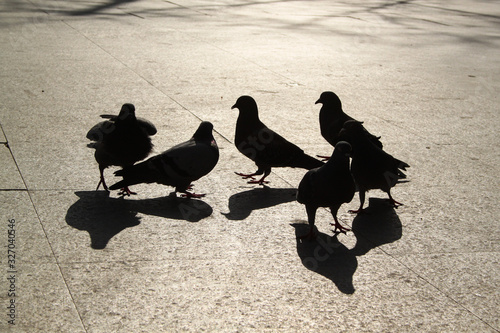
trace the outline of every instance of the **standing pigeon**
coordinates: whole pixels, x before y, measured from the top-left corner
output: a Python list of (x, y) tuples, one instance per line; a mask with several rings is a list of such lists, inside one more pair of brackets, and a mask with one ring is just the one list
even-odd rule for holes
[[(135, 113), (135, 108), (133, 104), (128, 103), (123, 105), (118, 116), (108, 115), (101, 115), (102, 118), (107, 118), (108, 120), (98, 123), (89, 130), (86, 137), (93, 142), (88, 144), (88, 147), (96, 149), (95, 154), (95, 158), (99, 165), (100, 179), (96, 191), (102, 183), (106, 192), (108, 188), (105, 182), (103, 173), (105, 168), (113, 165), (124, 167), (131, 165), (147, 157), (152, 150), (153, 146), (150, 137), (158, 132), (151, 122), (141, 118), (136, 118)], [(128, 195), (133, 194), (126, 186), (121, 193)]]
[(360, 205), (359, 209), (351, 212), (356, 213), (362, 212), (365, 198), (365, 194), (368, 190), (375, 189), (380, 189), (388, 194), (390, 202), (396, 207), (403, 205), (391, 197), (390, 189), (401, 179), (407, 178), (401, 170), (407, 170), (408, 164), (395, 158), (378, 147), (365, 135), (362, 123), (354, 120), (349, 120), (344, 125), (340, 133), (340, 137), (348, 142), (352, 145), (353, 151), (351, 169), (353, 176), (359, 191)]
[[(320, 97), (315, 104), (321, 103), (323, 104), (320, 111), (319, 117), (321, 136), (334, 147), (339, 140), (339, 134), (345, 122), (349, 120), (355, 120), (345, 113), (343, 111), (341, 102), (338, 96), (334, 93), (330, 91), (325, 91), (320, 96)], [(365, 133), (379, 148), (383, 147), (379, 137), (374, 136), (365, 130)], [(318, 156), (326, 159), (329, 157)]]
[(176, 192), (182, 192), (184, 197), (192, 198), (190, 197), (199, 198), (205, 196), (205, 194), (196, 194), (187, 191), (191, 188), (191, 182), (196, 180), (207, 174), (214, 168), (218, 161), (219, 157), (218, 147), (212, 133), (213, 127), (212, 123), (204, 121), (199, 126), (192, 138), (169, 149), (162, 153), (135, 165), (129, 166), (115, 172), (115, 175), (124, 177), (123, 179), (109, 188), (112, 190), (141, 183), (156, 183), (173, 186)]
[(336, 145), (332, 155), (328, 162), (322, 166), (311, 170), (306, 173), (299, 185), (297, 195), (297, 202), (305, 204), (310, 228), (309, 233), (301, 238), (314, 238), (314, 227), (316, 210), (320, 207), (329, 207), (334, 220), (335, 234), (340, 232), (344, 233), (350, 229), (344, 227), (338, 222), (337, 215), (338, 210), (343, 203), (347, 203), (351, 201), (355, 192), (355, 184), (349, 169), (349, 157), (352, 149), (350, 144), (341, 140)]
[[(270, 129), (259, 120), (257, 105), (254, 99), (249, 96), (240, 96), (232, 107), (232, 109), (239, 108), (239, 115), (237, 120), (235, 138), (235, 144), (238, 150), (246, 156), (255, 162), (258, 168), (256, 172), (251, 174), (235, 173), (245, 179), (252, 179), (247, 183), (254, 184), (264, 184), (269, 182), (263, 180), (270, 174), (272, 167), (297, 167), (309, 170), (323, 165), (324, 163), (304, 153), (304, 151), (275, 132)], [(260, 180), (255, 180), (254, 176), (264, 174)]]

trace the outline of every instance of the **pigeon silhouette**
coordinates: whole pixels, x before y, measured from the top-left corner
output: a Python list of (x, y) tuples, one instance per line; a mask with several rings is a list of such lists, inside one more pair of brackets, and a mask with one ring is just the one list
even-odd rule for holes
[(351, 171), (359, 191), (360, 205), (359, 209), (351, 212), (356, 213), (362, 212), (365, 198), (365, 193), (372, 189), (379, 189), (387, 193), (391, 203), (395, 208), (403, 204), (393, 199), (390, 192), (391, 188), (395, 186), (400, 180), (407, 177), (401, 170), (405, 171), (409, 166), (408, 164), (395, 158), (377, 146), (366, 136), (361, 122), (353, 120), (349, 120), (344, 125), (340, 133), (340, 137), (344, 140), (348, 141), (352, 146), (353, 150), (352, 156)]
[[(235, 140), (235, 145), (240, 152), (255, 162), (258, 168), (256, 172), (251, 174), (235, 173), (245, 179), (251, 179), (248, 183), (262, 185), (269, 182), (264, 180), (270, 173), (272, 167), (295, 167), (307, 169), (309, 170), (323, 165), (324, 163), (304, 153), (304, 151), (275, 132), (270, 129), (259, 120), (257, 104), (253, 98), (249, 96), (240, 96), (232, 107), (239, 109), (239, 114), (236, 125)], [(254, 176), (263, 175), (261, 179), (255, 180)]]
[(297, 195), (297, 201), (305, 205), (310, 228), (309, 233), (301, 238), (315, 238), (314, 228), (316, 211), (320, 207), (329, 207), (335, 223), (331, 224), (335, 226), (334, 232), (336, 235), (341, 232), (345, 233), (350, 230), (339, 223), (337, 217), (338, 210), (343, 203), (347, 203), (351, 201), (355, 192), (355, 184), (349, 169), (349, 159), (352, 149), (350, 144), (344, 141), (339, 141), (336, 145), (331, 158), (323, 166), (308, 171), (304, 176), (299, 185)]
[(212, 123), (204, 121), (199, 126), (192, 138), (142, 162), (131, 166), (125, 167), (121, 170), (116, 171), (115, 174), (124, 178), (109, 188), (112, 190), (141, 183), (156, 183), (175, 187), (175, 191), (182, 193), (182, 196), (190, 198), (199, 198), (206, 195), (187, 192), (192, 187), (191, 183), (208, 174), (217, 164), (219, 157), (219, 152), (218, 147), (212, 133), (213, 127)]
[[(97, 191), (102, 183), (105, 190), (109, 191), (104, 179), (104, 169), (110, 166), (116, 166), (125, 167), (133, 164), (147, 157), (152, 150), (153, 146), (150, 136), (154, 135), (157, 131), (154, 125), (150, 122), (141, 118), (136, 118), (135, 113), (135, 108), (133, 104), (127, 103), (122, 106), (118, 116), (110, 115), (101, 115), (101, 117), (109, 119), (93, 126), (88, 132), (86, 136), (91, 142), (87, 146), (95, 149), (95, 158), (99, 165), (100, 179), (96, 189)], [(125, 195), (135, 194), (125, 187), (121, 192)]]
[[(334, 147), (339, 140), (339, 134), (345, 122), (349, 120), (355, 120), (343, 111), (341, 102), (338, 96), (334, 93), (330, 91), (325, 91), (320, 96), (320, 97), (315, 104), (321, 103), (322, 105), (319, 115), (320, 128), (322, 137)], [(376, 145), (380, 148), (384, 148), (379, 138), (371, 134), (365, 129), (364, 132), (370, 139)], [(317, 156), (326, 159), (330, 156)]]

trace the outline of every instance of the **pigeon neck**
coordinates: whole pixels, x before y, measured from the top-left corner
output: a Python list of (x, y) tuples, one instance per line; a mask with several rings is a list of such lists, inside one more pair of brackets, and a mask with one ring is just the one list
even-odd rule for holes
[(193, 139), (197, 141), (200, 140), (212, 140), (213, 138), (212, 134), (206, 131), (197, 130), (194, 134), (193, 137)]
[(127, 123), (131, 123), (136, 121), (136, 118), (134, 114), (130, 114), (129, 112), (129, 114), (122, 118), (118, 117), (117, 122)]
[(246, 109), (248, 110), (240, 111), (238, 119), (238, 122), (242, 122), (247, 124), (252, 123), (256, 123), (260, 122), (257, 109)]
[(345, 154), (341, 152), (334, 152), (331, 157), (326, 163), (326, 165), (336, 165), (348, 162), (349, 158), (350, 157), (345, 156)]

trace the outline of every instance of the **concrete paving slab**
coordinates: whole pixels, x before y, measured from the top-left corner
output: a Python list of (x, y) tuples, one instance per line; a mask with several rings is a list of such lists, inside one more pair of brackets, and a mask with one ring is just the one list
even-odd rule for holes
[(0, 196), (0, 212), (3, 247), (5, 251), (0, 260), (2, 271), (2, 278), (0, 282), (0, 287), (3, 291), (0, 299), (5, 308), (4, 315), (0, 323), (0, 330), (4, 332), (25, 332), (68, 331), (83, 332), (84, 330), (64, 279), (53, 255), (52, 250), (27, 192), (23, 191), (1, 191)]
[[(463, 254), (464, 253), (455, 254), (451, 253), (435, 254), (423, 254), (410, 257), (404, 256), (400, 258), (403, 262), (411, 262), (423, 277), (467, 309), (482, 319), (487, 323), (493, 327), (498, 327), (499, 313), (498, 307), (499, 295), (497, 287), (499, 281), (497, 276), (492, 272), (498, 264), (499, 259), (496, 252), (474, 252)], [(436, 269), (442, 269), (445, 268), (450, 274), (437, 278), (434, 273)]]
[[(25, 264), (47, 263), (54, 264), (55, 262), (51, 248), (44, 230), (39, 220), (29, 196), (26, 191), (0, 191), (1, 207), (2, 229), (5, 235), (4, 244), (7, 249), (9, 239), (14, 239), (9, 243), (14, 243), (10, 247), (17, 252), (12, 254), (16, 256), (21, 267)], [(7, 268), (7, 256), (2, 256), (1, 261), (4, 268)], [(9, 220), (15, 220), (11, 227), (9, 227)], [(12, 234), (10, 238), (8, 236), (10, 228), (16, 231), (10, 231), (11, 235)]]
[[(84, 323), (93, 332), (144, 329), (154, 331), (167, 331), (172, 327), (188, 330), (294, 330), (297, 326), (306, 331), (318, 330), (327, 331), (337, 326), (349, 331), (406, 330), (418, 329), (425, 331), (448, 329), (466, 331), (465, 327), (483, 331), (490, 331), (489, 327), (477, 320), (475, 316), (438, 291), (421, 288), (427, 283), (401, 267), (395, 267), (382, 257), (369, 258), (370, 263), (360, 260), (350, 264), (345, 257), (328, 259), (339, 260), (346, 265), (344, 273), (349, 275), (358, 267), (353, 281), (357, 292), (353, 294), (344, 294), (334, 287), (330, 278), (315, 278), (316, 274), (302, 266), (298, 257), (276, 261), (272, 259), (247, 259), (248, 265), (229, 258), (215, 262), (200, 260), (186, 262), (166, 261), (160, 265), (149, 262), (129, 263), (110, 262), (104, 263), (75, 264), (62, 268), (68, 277), (70, 287), (75, 293)], [(93, 308), (97, 302), (103, 311), (96, 312)], [(420, 303), (422, 307), (414, 308), (414, 303)], [(360, 289), (365, 296), (360, 298)], [(372, 301), (366, 302), (366, 295)]]
[[(59, 266), (53, 263), (23, 263), (22, 259), (15, 274), (7, 272), (1, 283), (2, 290), (13, 290), (11, 280), (15, 285), (14, 297), (8, 297), (7, 291), (1, 299), (6, 308), (11, 304), (11, 300), (15, 301), (15, 312), (12, 313), (10, 309), (3, 312), (7, 314), (15, 314), (15, 318), (5, 315), (0, 324), (0, 329), (4, 332), (45, 332), (49, 331), (60, 332), (85, 332), (85, 331), (71, 295), (63, 278)], [(14, 320), (12, 324), (8, 320)]]
[(16, 165), (15, 161), (14, 161), (6, 140), (4, 144), (0, 143), (0, 160), (2, 172), (0, 175), (0, 186), (2, 190), (23, 189), (25, 188), (25, 186)]

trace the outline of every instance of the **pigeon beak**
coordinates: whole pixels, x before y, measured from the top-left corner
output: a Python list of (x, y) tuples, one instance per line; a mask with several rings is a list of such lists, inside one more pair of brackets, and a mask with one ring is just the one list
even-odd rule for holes
[(322, 103), (322, 101), (323, 100), (319, 99), (314, 103), (317, 104)]
[(230, 108), (233, 109), (237, 108), (237, 104), (235, 104)]

